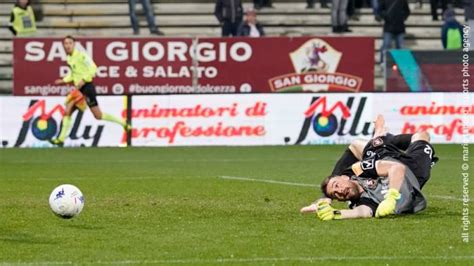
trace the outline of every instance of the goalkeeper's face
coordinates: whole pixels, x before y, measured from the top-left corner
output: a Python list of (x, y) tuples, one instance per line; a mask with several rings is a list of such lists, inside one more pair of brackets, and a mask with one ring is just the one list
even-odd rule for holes
[(336, 176), (330, 179), (327, 185), (326, 190), (327, 194), (333, 199), (336, 199), (340, 201), (355, 200), (359, 199), (360, 195), (359, 188), (356, 182), (351, 180), (348, 176), (343, 175), (341, 176)]

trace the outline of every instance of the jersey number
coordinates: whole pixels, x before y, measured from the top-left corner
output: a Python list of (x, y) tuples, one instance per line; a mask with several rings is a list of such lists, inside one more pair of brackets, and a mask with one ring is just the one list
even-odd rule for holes
[(425, 153), (429, 155), (430, 159), (432, 159), (432, 152), (433, 154), (432, 148), (428, 145), (427, 144), (424, 150)]

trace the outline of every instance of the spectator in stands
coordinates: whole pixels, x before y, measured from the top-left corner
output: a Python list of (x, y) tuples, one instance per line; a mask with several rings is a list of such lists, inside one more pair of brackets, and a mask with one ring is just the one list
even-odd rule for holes
[(456, 20), (455, 15), (455, 11), (450, 8), (445, 11), (443, 17), (445, 22), (442, 27), (441, 40), (442, 40), (443, 48), (449, 50), (459, 50), (462, 48), (463, 32), (463, 26)]
[(356, 10), (356, 1), (354, 0), (348, 0), (348, 3), (346, 13), (349, 19), (355, 21), (360, 21), (359, 14)]
[(216, 0), (215, 12), (214, 13), (217, 19), (222, 27), (222, 37), (232, 36), (236, 36), (238, 29), (242, 22), (243, 16), (243, 9), (241, 0)]
[(438, 8), (440, 7), (439, 4), (441, 4), (442, 12), (443, 15), (447, 8), (447, 0), (430, 0), (431, 8), (431, 12), (433, 21), (437, 21), (438, 19)]
[(379, 7), (379, 0), (371, 0), (371, 4), (373, 11), (374, 17), (375, 15), (375, 20), (379, 22), (383, 20), (382, 19), (380, 16)]
[[(141, 3), (147, 20), (149, 29), (151, 34), (162, 35), (164, 35), (164, 33), (158, 30), (158, 28), (155, 23), (155, 20), (153, 7), (149, 0), (140, 0)], [(128, 0), (129, 6), (129, 13), (134, 35), (138, 35), (140, 30), (139, 23), (136, 13), (136, 4), (137, 0)]]
[(35, 15), (36, 22), (40, 22), (42, 21), (44, 16), (43, 9), (43, 5), (41, 4), (41, 0), (30, 0), (29, 3), (31, 5)]
[(348, 9), (348, 11), (347, 12), (350, 20), (359, 21), (361, 16), (361, 9), (365, 7), (371, 7), (371, 0), (349, 0)]
[(256, 11), (253, 9), (247, 9), (245, 15), (245, 20), (240, 26), (237, 33), (237, 37), (238, 36), (261, 37), (265, 35), (263, 27), (257, 20)]
[(467, 20), (467, 23), (469, 27), (470, 43), (470, 50), (474, 50), (474, 4), (473, 0), (465, 0), (464, 5), (465, 12), (465, 16)]
[[(307, 0), (307, 7), (305, 8), (310, 9), (316, 8), (315, 7), (315, 0)], [(328, 0), (320, 0), (321, 6), (321, 8), (329, 8), (328, 3), (327, 5)]]
[(260, 10), (262, 8), (273, 8), (272, 1), (273, 0), (255, 0), (253, 1), (254, 5), (254, 8), (258, 10)]
[(348, 27), (347, 20), (348, 22), (347, 14), (348, 0), (333, 0), (332, 3), (332, 11), (331, 18), (332, 28), (332, 32), (336, 33), (351, 32)]
[(18, 0), (12, 9), (10, 19), (9, 28), (12, 33), (17, 36), (26, 36), (34, 34), (36, 31), (36, 24), (35, 15), (31, 6), (30, 5), (28, 0)]
[(391, 48), (392, 41), (395, 40), (396, 48), (399, 49), (404, 49), (405, 22), (410, 15), (410, 11), (407, 0), (379, 0), (379, 10), (381, 18), (384, 20), (383, 35), (383, 42), (381, 50), (381, 63), (385, 62), (384, 61), (384, 55), (385, 51)]

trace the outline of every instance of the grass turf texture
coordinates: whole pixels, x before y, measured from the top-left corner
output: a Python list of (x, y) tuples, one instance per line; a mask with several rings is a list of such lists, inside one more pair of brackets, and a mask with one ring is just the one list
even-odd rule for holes
[[(236, 265), (305, 265), (309, 264), (398, 265), (433, 265), (437, 264), (474, 265), (473, 243), (463, 244), (461, 237), (461, 200), (462, 180), (460, 173), (462, 150), (461, 145), (436, 145), (437, 153), (441, 160), (432, 173), (432, 178), (424, 189), (429, 201), (428, 209), (418, 214), (386, 219), (365, 219), (321, 222), (313, 215), (299, 215), (299, 208), (314, 200), (320, 193), (315, 187), (309, 187), (225, 179), (219, 176), (230, 176), (272, 180), (317, 185), (330, 170), (343, 150), (344, 146), (225, 147), (159, 148), (0, 149), (0, 264), (19, 263), (69, 264), (160, 264), (207, 265), (229, 264)], [(48, 206), (48, 197), (53, 188), (62, 183), (70, 183), (80, 187), (87, 201), (80, 216), (71, 220), (63, 220), (53, 215)]]

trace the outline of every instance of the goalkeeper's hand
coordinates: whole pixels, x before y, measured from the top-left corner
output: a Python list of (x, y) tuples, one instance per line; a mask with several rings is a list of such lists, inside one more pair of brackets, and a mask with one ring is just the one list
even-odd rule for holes
[(327, 198), (321, 198), (316, 201), (312, 203), (311, 204), (311, 205), (306, 206), (300, 209), (300, 212), (303, 213), (316, 213), (318, 209), (318, 205), (321, 201), (325, 201), (329, 203), (329, 205), (332, 201), (331, 199)]
[(341, 213), (339, 210), (335, 209), (331, 206), (329, 202), (325, 201), (321, 201), (317, 203), (317, 215), (320, 220), (324, 221), (342, 219)]
[(375, 217), (379, 218), (387, 216), (395, 213), (396, 205), (397, 200), (401, 198), (401, 195), (398, 190), (392, 188), (388, 190), (387, 194), (385, 195), (385, 199), (380, 203), (376, 211), (376, 213)]

